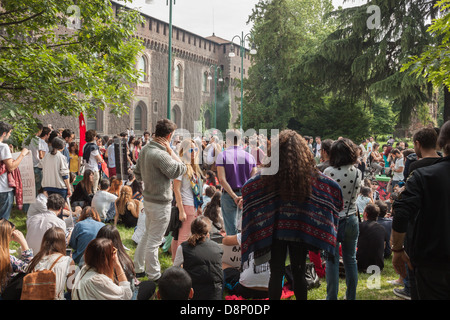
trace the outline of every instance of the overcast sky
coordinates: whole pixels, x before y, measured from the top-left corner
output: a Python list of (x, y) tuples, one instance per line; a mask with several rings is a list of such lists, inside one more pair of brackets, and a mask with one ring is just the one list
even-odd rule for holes
[[(230, 41), (235, 35), (247, 34), (251, 29), (251, 25), (247, 24), (248, 18), (258, 0), (175, 0), (176, 4), (173, 7), (173, 25), (194, 33), (200, 36), (207, 37), (214, 33), (218, 36)], [(127, 6), (135, 8), (140, 8), (140, 11), (165, 22), (169, 22), (169, 7), (166, 0), (153, 0), (151, 4), (146, 4), (146, 0), (133, 0), (132, 4), (127, 4)], [(368, 2), (365, 0), (347, 0), (344, 5), (344, 0), (332, 0), (335, 7), (339, 6), (348, 7)]]

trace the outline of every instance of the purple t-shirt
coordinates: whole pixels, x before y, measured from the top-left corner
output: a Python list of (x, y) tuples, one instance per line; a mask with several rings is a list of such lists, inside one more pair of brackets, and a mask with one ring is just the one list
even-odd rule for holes
[(241, 188), (251, 177), (251, 173), (254, 167), (256, 167), (256, 162), (253, 156), (249, 153), (245, 151), (242, 147), (238, 146), (234, 146), (228, 148), (219, 154), (216, 160), (216, 166), (223, 166), (225, 170), (226, 179), (228, 183), (233, 190)]

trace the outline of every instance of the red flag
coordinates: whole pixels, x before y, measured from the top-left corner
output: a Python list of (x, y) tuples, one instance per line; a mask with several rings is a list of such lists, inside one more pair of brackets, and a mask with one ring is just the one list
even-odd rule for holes
[(79, 116), (79, 129), (80, 133), (79, 152), (79, 156), (82, 157), (83, 155), (83, 148), (86, 143), (85, 138), (86, 128), (86, 124), (83, 113), (81, 112)]
[(109, 170), (107, 166), (106, 162), (102, 162), (101, 164), (103, 173), (109, 178)]

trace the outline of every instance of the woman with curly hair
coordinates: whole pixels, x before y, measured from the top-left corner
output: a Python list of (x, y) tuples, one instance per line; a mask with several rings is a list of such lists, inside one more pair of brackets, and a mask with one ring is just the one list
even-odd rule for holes
[[(244, 270), (249, 268), (250, 262), (254, 263), (254, 271), (258, 273), (266, 271), (270, 268), (269, 293), (269, 299), (279, 300), (282, 292), (282, 281), (287, 253), (289, 251), (294, 283), (294, 292), (297, 300), (307, 300), (307, 285), (305, 277), (307, 250), (317, 251), (322, 250), (329, 253), (334, 252), (336, 243), (338, 215), (342, 208), (342, 193), (338, 184), (317, 170), (315, 160), (304, 138), (294, 131), (285, 129), (271, 145), (271, 159), (279, 158), (279, 171), (271, 175), (264, 174), (263, 170), (247, 181), (242, 190), (243, 201), (242, 236), (242, 261)], [(264, 165), (262, 169), (270, 165)]]
[(343, 138), (333, 143), (330, 152), (330, 166), (324, 172), (324, 174), (335, 180), (342, 189), (344, 205), (343, 209), (339, 213), (339, 229), (337, 233), (343, 236), (338, 238), (338, 243), (334, 252), (328, 260), (326, 265), (327, 297), (328, 300), (337, 300), (339, 285), (339, 244), (342, 244), (342, 255), (346, 276), (346, 283), (347, 287), (346, 296), (347, 300), (354, 300), (356, 297), (356, 290), (358, 278), (358, 274), (356, 256), (356, 249), (359, 232), (359, 222), (356, 202), (361, 186), (361, 182), (363, 178), (362, 172), (355, 167), (359, 155), (358, 146), (349, 139)]

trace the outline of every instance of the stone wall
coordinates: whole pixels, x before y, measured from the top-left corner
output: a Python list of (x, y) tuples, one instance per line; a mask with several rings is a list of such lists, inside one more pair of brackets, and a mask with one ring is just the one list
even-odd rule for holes
[[(194, 122), (199, 120), (201, 107), (206, 103), (214, 104), (214, 80), (208, 80), (207, 91), (203, 91), (203, 77), (205, 72), (214, 72), (210, 65), (221, 67), (223, 80), (230, 83), (229, 88), (231, 115), (229, 127), (238, 119), (240, 112), (240, 88), (235, 89), (233, 84), (236, 79), (241, 80), (241, 58), (238, 53), (239, 46), (235, 45), (236, 58), (227, 57), (230, 51), (230, 41), (213, 36), (205, 38), (173, 25), (172, 52), (172, 81), (171, 110), (179, 110), (171, 113), (172, 121), (178, 115), (179, 126), (194, 133)], [(145, 130), (153, 131), (158, 120), (167, 117), (168, 47), (169, 27), (168, 23), (143, 14), (146, 22), (139, 26), (134, 36), (142, 39), (145, 47), (144, 57), (147, 63), (146, 73), (148, 74), (146, 81), (139, 83), (135, 89), (134, 98), (128, 113), (118, 117), (111, 114), (107, 110), (98, 110), (96, 120), (91, 119), (90, 124), (95, 124), (96, 129), (100, 134), (113, 135), (122, 132), (129, 128), (134, 128), (136, 107), (140, 105), (144, 113), (141, 118), (142, 130), (135, 131), (138, 136)], [(38, 118), (45, 124), (51, 123), (54, 128), (68, 128), (78, 132), (78, 117), (62, 117), (56, 113)], [(182, 65), (183, 75), (180, 88), (174, 87), (175, 71), (178, 64)], [(251, 65), (251, 60), (247, 51), (244, 60), (245, 78)], [(112, 2), (114, 13), (122, 7)]]

